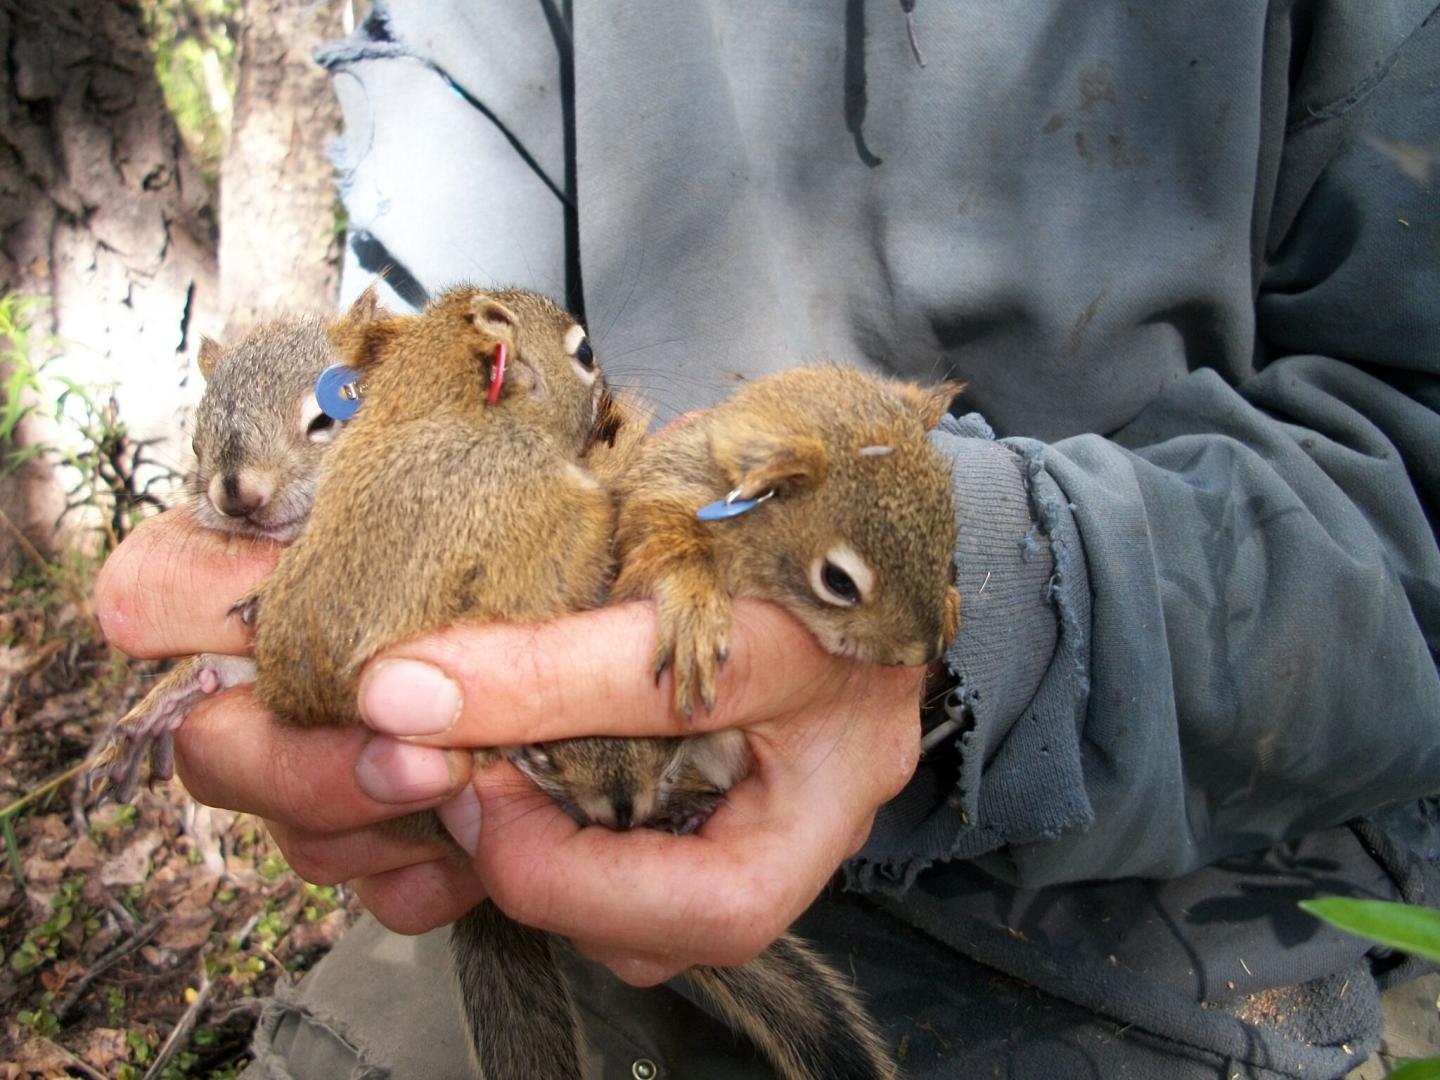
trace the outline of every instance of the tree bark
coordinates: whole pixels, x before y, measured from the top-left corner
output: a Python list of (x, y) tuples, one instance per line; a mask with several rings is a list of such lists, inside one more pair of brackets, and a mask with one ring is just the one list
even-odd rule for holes
[[(138, 437), (179, 430), (192, 326), (213, 320), (216, 300), (216, 236), (210, 195), (190, 162), (158, 86), (137, 0), (0, 0), (0, 47), (7, 62), (0, 66), (0, 289), (47, 300), (35, 314), (37, 339), (48, 333), (60, 339), (55, 369), (90, 386), (116, 383), (120, 411)], [(46, 550), (53, 546), (52, 526), (59, 504), (46, 469), (33, 468), (0, 484), (0, 505)], [(21, 434), (24, 439), (63, 440), (64, 434), (35, 421)], [(13, 570), (17, 556), (9, 544), (0, 547), (0, 567)], [(180, 464), (173, 447), (168, 461)]]
[(221, 240), (219, 254), (221, 291), (229, 337), (276, 308), (333, 307), (338, 289), (341, 236), (336, 226), (336, 198), (327, 144), (340, 128), (339, 108), (325, 72), (311, 59), (314, 47), (341, 34), (342, 0), (244, 0), (237, 86), (230, 142), (221, 167)]

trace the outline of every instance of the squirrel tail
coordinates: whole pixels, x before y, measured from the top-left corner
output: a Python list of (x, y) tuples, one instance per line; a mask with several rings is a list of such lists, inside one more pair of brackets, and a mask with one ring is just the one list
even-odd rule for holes
[(451, 930), (451, 945), (478, 1075), (496, 1080), (522, 1076), (534, 1080), (581, 1080), (580, 1031), (570, 990), (556, 963), (547, 934), (512, 921), (487, 900), (458, 920)]
[(787, 933), (751, 962), (732, 968), (696, 967), (683, 976), (712, 1003), (731, 1027), (748, 1035), (784, 1080), (894, 1080), (900, 1073), (878, 1029), (850, 986), (818, 955), (799, 938)]

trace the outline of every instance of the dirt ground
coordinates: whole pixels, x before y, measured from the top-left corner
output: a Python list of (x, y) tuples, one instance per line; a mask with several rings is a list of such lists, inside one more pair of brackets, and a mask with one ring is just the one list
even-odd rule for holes
[(78, 1075), (124, 1079), (235, 1076), (243, 1065), (259, 1002), (277, 986), (298, 978), (331, 946), (359, 911), (344, 889), (311, 887), (293, 876), (257, 820), (199, 807), (173, 782), (139, 794), (133, 803), (86, 810), (83, 785), (69, 777), (110, 724), (139, 698), (159, 670), (156, 665), (132, 664), (100, 644), (88, 616), (48, 580), (11, 581), (0, 616), (0, 826), (7, 834), (0, 887), (0, 1078)]

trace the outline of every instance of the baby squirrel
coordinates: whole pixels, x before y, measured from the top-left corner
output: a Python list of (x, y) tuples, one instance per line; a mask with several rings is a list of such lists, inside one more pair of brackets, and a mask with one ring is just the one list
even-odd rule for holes
[[(540, 620), (602, 603), (613, 574), (614, 503), (605, 481), (644, 432), (608, 394), (583, 329), (569, 313), (534, 293), (462, 287), (439, 296), (417, 316), (382, 318), (338, 329), (336, 343), (363, 384), (363, 404), (326, 462), (307, 528), (270, 577), (241, 607), (255, 622), (256, 694), (282, 723), (298, 726), (360, 726), (356, 688), (362, 665), (385, 646), (464, 620)], [(492, 1076), (547, 1075), (574, 1046), (573, 1003), (555, 968), (548, 935), (514, 924), (487, 901), (455, 923), (451, 942), (476, 1055)], [(436, 817), (428, 812), (395, 820), (389, 827), (409, 835), (444, 836)], [(522, 1014), (536, 1036), (529, 1044), (515, 1045), (509, 1025), (493, 1019)], [(579, 1076), (578, 1060), (571, 1060), (564, 1075)]]
[[(952, 583), (954, 537), (950, 471), (926, 438), (962, 387), (952, 382), (923, 389), (832, 365), (793, 369), (757, 380), (711, 411), (643, 445), (620, 479), (619, 572), (612, 598), (655, 598), (661, 615), (654, 672), (675, 668), (675, 705), (688, 716), (696, 697), (713, 707), (715, 671), (728, 653), (731, 599), (743, 595), (775, 600), (805, 623), (828, 652), (883, 664), (921, 665), (937, 659), (958, 628), (959, 596)], [(892, 1077), (897, 1070), (875, 1025), (846, 982), (800, 940), (787, 933), (747, 964), (732, 968), (694, 967), (682, 976), (713, 1003), (731, 1026), (748, 1034), (785, 1080)], [(577, 739), (521, 748), (512, 760), (581, 824), (646, 825), (684, 833), (697, 829), (749, 766), (744, 735), (733, 730), (675, 739)], [(475, 975), (480, 1000), (512, 1018), (506, 1037), (519, 1045), (541, 1041), (541, 1032), (523, 1029), (528, 1015), (559, 1015), (561, 1003), (535, 991), (522, 1012), (503, 993), (514, 973), (481, 965)], [(552, 972), (531, 977), (532, 987), (562, 987)], [(536, 1064), (542, 1078), (575, 1075)], [(701, 508), (735, 516), (702, 521)]]
[[(196, 522), (205, 528), (288, 543), (299, 533), (308, 516), (321, 463), (341, 426), (321, 411), (314, 394), (316, 378), (339, 358), (328, 337), (335, 320), (316, 314), (279, 316), (258, 326), (230, 348), (203, 337), (197, 362), (206, 386), (195, 413), (194, 468), (187, 477), (187, 495)], [(205, 654), (182, 660), (121, 720), (90, 768), (90, 780), (95, 791), (129, 801), (148, 761), (151, 780), (173, 776), (173, 733), (190, 709), (204, 697), (220, 689), (254, 680), (254, 665), (250, 658)], [(361, 294), (337, 325), (355, 326), (377, 318), (377, 296), (372, 287)]]
[[(954, 526), (949, 470), (925, 437), (963, 387), (950, 381), (923, 389), (830, 364), (793, 368), (749, 383), (723, 403), (648, 445), (622, 479), (617, 540), (621, 569), (612, 592), (615, 599), (655, 598), (660, 622), (654, 673), (673, 669), (675, 708), (690, 717), (696, 701), (713, 708), (718, 668), (728, 655), (732, 596), (755, 596), (778, 602), (805, 624), (828, 653), (881, 664), (922, 665), (936, 660), (958, 628), (959, 596), (953, 585)], [(714, 502), (719, 519), (702, 520), (696, 511)]]

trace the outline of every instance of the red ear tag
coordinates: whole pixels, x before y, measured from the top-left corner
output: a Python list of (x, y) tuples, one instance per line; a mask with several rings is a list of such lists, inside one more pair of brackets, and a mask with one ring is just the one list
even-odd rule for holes
[(507, 360), (507, 351), (504, 342), (497, 343), (492, 374), (487, 397), (487, 404), (493, 406), (497, 403), (505, 375)]

